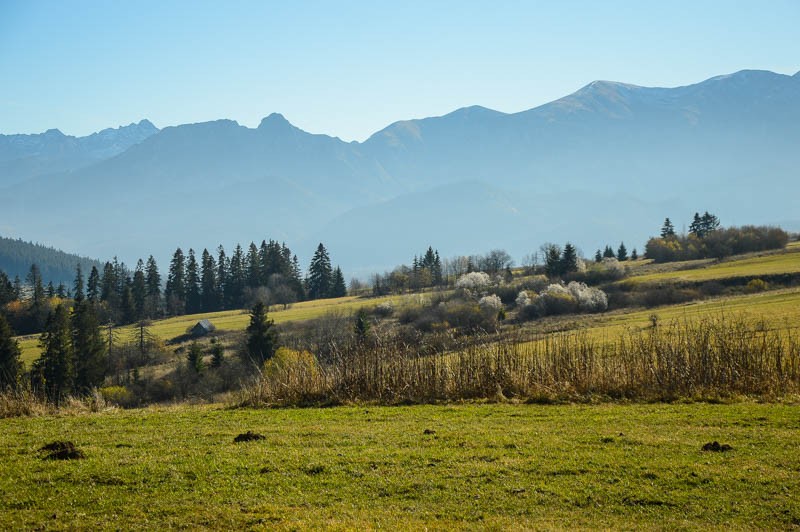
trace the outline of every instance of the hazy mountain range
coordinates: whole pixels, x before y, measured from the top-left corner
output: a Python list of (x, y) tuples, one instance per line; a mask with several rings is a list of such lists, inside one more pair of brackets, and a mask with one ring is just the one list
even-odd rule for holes
[(563, 98), (523, 112), (507, 114), (476, 106), (460, 109), (444, 116), (396, 122), (361, 143), (301, 131), (279, 114), (271, 114), (254, 130), (226, 120), (157, 129), (148, 121), (79, 138), (65, 136), (55, 129), (39, 135), (0, 135), (0, 234), (34, 240), (105, 259), (116, 254), (128, 262), (152, 253), (164, 264), (176, 246), (201, 248), (272, 238), (283, 240), (306, 261), (320, 240), (348, 273), (359, 274), (392, 267), (433, 245), (445, 256), (504, 248), (519, 259), (546, 241), (573, 241), (588, 255), (607, 243), (640, 248), (669, 215), (679, 228), (697, 211), (714, 211), (724, 224), (775, 223), (799, 230), (800, 148), (800, 73), (790, 76), (764, 71), (743, 71), (684, 87), (650, 88), (598, 80)]

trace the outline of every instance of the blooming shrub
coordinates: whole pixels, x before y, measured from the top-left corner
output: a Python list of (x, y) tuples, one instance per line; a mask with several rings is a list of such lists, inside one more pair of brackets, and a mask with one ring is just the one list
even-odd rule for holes
[(577, 301), (579, 310), (583, 312), (600, 312), (605, 311), (608, 307), (608, 302), (607, 295), (600, 289), (589, 287), (584, 283), (574, 282), (567, 284), (567, 290)]
[(491, 281), (490, 276), (483, 272), (470, 272), (460, 277), (455, 284), (456, 288), (471, 290), (479, 290), (485, 288), (490, 285)]
[(488, 295), (481, 298), (478, 303), (481, 309), (482, 310), (495, 312), (501, 309), (503, 305), (501, 299), (497, 295), (491, 294), (493, 295)]
[(515, 301), (515, 305), (520, 308), (523, 308), (531, 304), (531, 300), (527, 292), (523, 290), (524, 291), (520, 291)]

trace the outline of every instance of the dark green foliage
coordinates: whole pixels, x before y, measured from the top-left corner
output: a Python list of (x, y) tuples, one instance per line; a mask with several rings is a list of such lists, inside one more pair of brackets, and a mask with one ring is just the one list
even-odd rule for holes
[(194, 314), (202, 311), (202, 302), (200, 290), (200, 277), (198, 264), (193, 249), (189, 249), (188, 258), (186, 262), (185, 285), (186, 303), (186, 314)]
[(337, 266), (333, 272), (332, 280), (332, 284), (329, 296), (333, 298), (343, 297), (347, 295), (347, 290), (346, 285), (343, 274), (340, 268)]
[(22, 366), (20, 360), (20, 351), (18, 343), (13, 337), (13, 332), (10, 327), (4, 316), (0, 312), (0, 392), (10, 388), (15, 389), (18, 383), (18, 379)]
[(44, 391), (49, 400), (58, 403), (62, 397), (71, 392), (73, 388), (75, 376), (74, 360), (68, 311), (64, 305), (59, 305), (49, 315), (40, 342), (42, 353), (34, 365), (32, 373), (35, 387), (40, 386)]
[(690, 260), (712, 257), (719, 258), (737, 254), (784, 248), (789, 240), (789, 234), (779, 228), (762, 226), (745, 226), (738, 228), (731, 228), (717, 229), (707, 234), (703, 239), (693, 234), (686, 236), (676, 236), (668, 239), (658, 238), (652, 238), (646, 243), (645, 253), (646, 257), (660, 263), (673, 261)]
[(139, 258), (133, 277), (131, 288), (130, 287), (134, 310), (131, 322), (143, 319), (146, 315), (147, 305), (147, 283), (145, 274), (143, 261)]
[(545, 244), (543, 247), (544, 252), (545, 270), (546, 275), (551, 278), (560, 276), (562, 267), (561, 260), (561, 248), (556, 244)]
[(101, 281), (99, 272), (96, 266), (92, 266), (92, 268), (88, 279), (87, 286), (87, 297), (90, 302), (95, 303), (99, 302), (100, 298), (100, 285)]
[(224, 349), (221, 343), (219, 343), (215, 338), (211, 338), (211, 344), (210, 351), (212, 356), (211, 365), (213, 368), (217, 368), (221, 367), (224, 361)]
[(0, 271), (0, 307), (1, 307), (10, 302), (15, 300), (19, 297), (15, 289), (14, 285), (4, 271)]
[(559, 262), (559, 271), (558, 275), (561, 276), (578, 270), (578, 261), (577, 252), (574, 246), (570, 242), (566, 243)]
[(263, 365), (264, 362), (272, 357), (277, 349), (278, 345), (278, 337), (275, 329), (273, 320), (268, 319), (266, 306), (262, 303), (258, 301), (253, 307), (250, 314), (250, 323), (246, 330), (246, 348), (242, 353), (242, 357), (245, 363), (253, 364), (259, 368)]
[(698, 212), (694, 214), (694, 217), (689, 229), (689, 233), (699, 238), (704, 238), (718, 229), (720, 225), (719, 219), (715, 216), (706, 211), (701, 217)]
[(151, 254), (146, 264), (145, 271), (146, 298), (145, 309), (145, 316), (148, 318), (155, 318), (161, 315), (161, 278), (156, 261)]
[(637, 249), (635, 248), (634, 248), (631, 254), (631, 260), (635, 261), (639, 258)]
[(200, 373), (204, 370), (203, 351), (202, 346), (196, 342), (192, 342), (189, 347), (187, 354), (187, 366), (196, 373)]
[(200, 282), (201, 298), (201, 306), (202, 312), (213, 312), (221, 309), (221, 304), (218, 286), (217, 271), (217, 266), (213, 256), (209, 253), (207, 249), (204, 249), (201, 259), (201, 278)]
[(98, 261), (57, 250), (52, 248), (18, 239), (0, 237), (0, 270), (4, 271), (11, 280), (16, 276), (23, 278), (28, 272), (31, 265), (36, 263), (44, 283), (50, 281), (57, 285), (59, 282), (68, 283), (72, 281), (76, 263), (81, 265), (83, 271), (90, 271), (92, 267), (98, 267), (102, 264)]
[(322, 243), (320, 243), (311, 261), (309, 268), (309, 275), (307, 281), (307, 294), (310, 300), (328, 297), (331, 291), (333, 276), (332, 268), (330, 258), (327, 251)]
[(617, 260), (621, 262), (628, 260), (628, 256), (627, 249), (624, 244), (624, 242), (621, 242), (616, 255)]
[(598, 263), (602, 262), (602, 258), (603, 258), (601, 251), (598, 249), (595, 254), (594, 260), (597, 264)]
[(369, 320), (367, 313), (365, 309), (361, 308), (356, 314), (354, 326), (354, 332), (357, 338), (361, 341), (365, 340), (370, 329), (370, 325)]
[(603, 252), (603, 258), (615, 258), (616, 256), (611, 246), (607, 245), (606, 245)]
[(185, 272), (185, 257), (180, 247), (175, 252), (171, 261), (166, 285), (164, 294), (168, 313), (172, 315), (180, 315), (185, 313), (186, 309)]
[(75, 382), (75, 390), (79, 393), (85, 393), (93, 388), (101, 385), (106, 374), (107, 368), (107, 362), (105, 342), (100, 327), (99, 321), (94, 306), (89, 302), (84, 300), (76, 303), (71, 318), (72, 340), (72, 348), (74, 356)]
[(661, 230), (660, 237), (666, 239), (675, 236), (675, 229), (672, 223), (669, 218), (666, 218)]

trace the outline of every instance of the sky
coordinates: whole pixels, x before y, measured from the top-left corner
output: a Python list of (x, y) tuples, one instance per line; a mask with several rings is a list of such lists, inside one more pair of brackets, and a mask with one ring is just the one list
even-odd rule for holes
[(148, 118), (159, 127), (227, 118), (253, 128), (271, 112), (278, 112), (303, 130), (359, 141), (397, 120), (441, 115), (464, 106), (479, 105), (506, 112), (522, 111), (559, 98), (598, 78), (650, 86), (679, 86), (744, 69), (764, 69), (791, 75), (800, 70), (800, 1), (596, 1), (524, 2), (420, 1), (207, 1), (141, 0), (137, 2), (0, 0), (0, 133), (37, 133), (53, 128), (78, 136)]

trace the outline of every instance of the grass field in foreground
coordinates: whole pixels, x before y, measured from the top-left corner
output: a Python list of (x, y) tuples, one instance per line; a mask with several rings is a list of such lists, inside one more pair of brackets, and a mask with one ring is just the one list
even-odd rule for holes
[[(58, 417), (0, 419), (0, 529), (265, 528), (492, 528), (748, 528), (783, 529), (800, 524), (800, 435), (798, 406), (742, 403), (730, 405), (479, 405), (258, 410), (189, 406)], [(55, 440), (71, 440), (87, 454), (85, 460), (44, 461), (36, 449)], [(265, 435), (264, 441), (235, 444), (232, 438), (248, 429)], [(733, 446), (733, 451), (703, 452), (700, 446), (713, 440)]]

